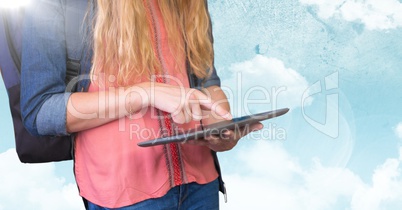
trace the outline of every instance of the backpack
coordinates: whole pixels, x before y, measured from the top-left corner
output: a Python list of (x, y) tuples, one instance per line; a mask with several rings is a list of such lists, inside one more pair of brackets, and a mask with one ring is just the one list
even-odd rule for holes
[[(43, 136), (39, 137), (31, 135), (24, 127), (21, 116), (20, 103), (20, 88), (22, 31), (24, 15), (23, 7), (18, 9), (2, 9), (0, 17), (0, 64), (1, 74), (7, 90), (9, 104), (13, 122), (16, 148), (18, 156), (21, 162), (26, 163), (39, 163), (57, 161), (71, 160), (73, 156), (73, 141), (72, 136)], [(77, 76), (81, 69), (80, 63), (82, 51), (82, 38), (79, 34), (85, 15), (88, 2), (85, 0), (68, 0), (66, 10), (66, 25), (67, 61), (66, 84), (73, 78)]]

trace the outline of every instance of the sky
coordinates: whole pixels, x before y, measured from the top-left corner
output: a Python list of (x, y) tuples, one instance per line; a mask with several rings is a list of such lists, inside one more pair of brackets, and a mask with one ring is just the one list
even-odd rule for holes
[[(215, 64), (222, 81), (222, 86), (230, 101), (233, 115), (237, 116), (286, 107), (292, 109), (286, 115), (264, 122), (265, 128), (244, 138), (233, 150), (219, 154), (222, 170), (228, 193), (228, 203), (224, 203), (221, 195), (221, 209), (238, 209), (315, 210), (381, 210), (402, 210), (402, 108), (402, 40), (402, 0), (287, 0), (282, 1), (268, 0), (209, 0), (209, 7), (213, 23), (215, 47)], [(19, 163), (14, 148), (12, 126), (4, 86), (0, 83), (0, 169), (0, 186), (5, 186), (0, 189), (0, 209), (82, 209), (72, 172), (72, 162), (33, 165)]]

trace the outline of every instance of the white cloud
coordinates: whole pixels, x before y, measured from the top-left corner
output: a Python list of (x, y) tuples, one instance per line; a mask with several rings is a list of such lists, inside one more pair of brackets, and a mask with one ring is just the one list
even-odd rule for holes
[[(402, 178), (400, 172), (401, 168), (400, 166), (401, 160), (395, 159), (387, 159), (385, 163), (379, 166), (375, 171), (372, 177), (372, 184), (363, 186), (355, 192), (352, 202), (352, 210), (357, 210), (364, 209), (368, 210), (387, 209), (402, 209)], [(394, 208), (384, 208), (384, 206), (391, 206)]]
[(324, 167), (318, 159), (314, 159), (311, 167), (303, 167), (298, 163), (297, 158), (293, 157), (284, 149), (280, 143), (262, 141), (258, 141), (252, 147), (238, 151), (240, 155), (232, 155), (232, 160), (242, 167), (235, 173), (223, 173), (228, 189), (228, 204), (221, 203), (221, 209), (265, 209), (288, 210), (292, 209), (305, 210), (347, 209), (356, 210), (375, 210), (386, 209), (391, 210), (402, 209), (402, 177), (400, 173), (401, 168), (399, 159), (389, 159), (375, 170), (371, 183), (364, 183), (360, 177), (347, 168), (333, 167)]
[(67, 183), (63, 177), (57, 177), (55, 174), (55, 167), (54, 163), (40, 164), (24, 164), (20, 163), (16, 154), (15, 149), (10, 149), (7, 151), (0, 154), (0, 167), (1, 171), (0, 176), (0, 209), (19, 209), (23, 210), (27, 209), (50, 210), (57, 209), (61, 210), (84, 209), (82, 201), (79, 196), (76, 184), (72, 183)]
[(369, 30), (376, 30), (393, 29), (402, 26), (402, 3), (398, 0), (330, 0), (300, 0), (301, 4), (314, 5), (318, 7), (318, 16), (324, 19), (335, 17), (340, 17), (346, 20), (346, 21), (363, 23)]
[[(257, 109), (266, 110), (287, 107), (292, 108), (301, 106), (303, 93), (308, 87), (308, 83), (304, 77), (294, 70), (286, 67), (282, 61), (275, 58), (271, 58), (261, 55), (257, 55), (253, 59), (246, 61), (234, 64), (229, 67), (230, 77), (224, 79), (222, 88), (224, 89), (231, 103), (232, 110), (246, 110), (246, 115), (252, 109)], [(309, 98), (305, 105), (310, 105), (312, 100)]]
[(402, 139), (402, 122), (398, 124), (395, 129), (395, 133), (397, 136), (397, 137)]

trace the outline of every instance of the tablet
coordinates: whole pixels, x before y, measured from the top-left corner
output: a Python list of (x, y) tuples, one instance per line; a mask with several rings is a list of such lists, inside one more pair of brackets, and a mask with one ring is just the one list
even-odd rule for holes
[(189, 140), (202, 139), (207, 136), (214, 135), (219, 135), (221, 132), (229, 130), (234, 130), (242, 128), (248, 125), (251, 125), (261, 121), (269, 119), (280, 116), (286, 114), (289, 110), (287, 107), (282, 109), (275, 110), (235, 118), (229, 121), (223, 121), (205, 126), (203, 128), (193, 129), (187, 131), (183, 133), (172, 136), (164, 137), (159, 138), (138, 143), (138, 146), (145, 147), (153, 146), (170, 143), (184, 142)]

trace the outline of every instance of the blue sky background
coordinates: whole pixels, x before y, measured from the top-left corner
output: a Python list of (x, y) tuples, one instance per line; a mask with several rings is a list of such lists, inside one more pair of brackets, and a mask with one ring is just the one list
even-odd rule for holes
[[(214, 27), (216, 66), (232, 105), (232, 112), (236, 115), (290, 106), (291, 112), (281, 117), (264, 122), (266, 129), (244, 139), (234, 150), (219, 154), (228, 191), (229, 204), (221, 204), (221, 209), (244, 209), (251, 206), (255, 209), (347, 210), (376, 209), (398, 210), (402, 208), (402, 179), (401, 175), (402, 147), (402, 58), (402, 2), (398, 0), (288, 0), (284, 1), (264, 0), (210, 0), (209, 5)], [(0, 157), (0, 186), (4, 186), (0, 192), (0, 209), (82, 209), (73, 178), (71, 162), (31, 165), (20, 164), (12, 148), (14, 147), (11, 121), (4, 86), (0, 85), (0, 92)], [(254, 102), (248, 110), (241, 104), (245, 99)], [(274, 90), (283, 90), (275, 95)]]

